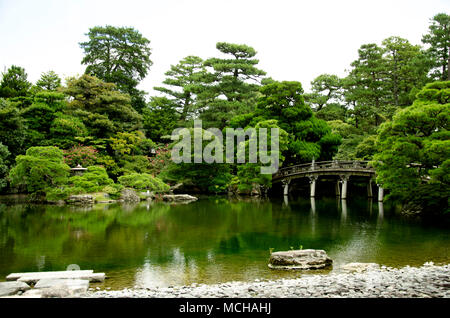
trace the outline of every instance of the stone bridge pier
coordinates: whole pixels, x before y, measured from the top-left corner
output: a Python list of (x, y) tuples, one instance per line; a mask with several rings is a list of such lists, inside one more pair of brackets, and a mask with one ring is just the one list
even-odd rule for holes
[[(350, 175), (340, 175), (338, 180), (336, 184), (336, 196), (338, 196), (342, 199), (347, 199), (348, 191), (348, 186), (350, 179)], [(373, 183), (373, 179), (369, 176), (367, 183), (367, 195), (368, 199), (373, 197), (373, 189), (372, 185)], [(378, 184), (378, 201), (383, 201), (384, 199), (384, 189), (380, 186)], [(340, 191), (340, 184), (342, 184), (342, 191)]]

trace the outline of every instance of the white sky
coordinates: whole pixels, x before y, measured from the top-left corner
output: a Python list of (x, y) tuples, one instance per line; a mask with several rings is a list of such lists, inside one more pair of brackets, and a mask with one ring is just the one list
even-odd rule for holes
[(311, 80), (324, 72), (343, 76), (350, 63), (357, 58), (357, 50), (363, 43), (380, 43), (384, 39), (393, 35), (405, 38), (414, 44), (421, 44), (421, 36), (427, 32), (430, 18), (441, 12), (450, 13), (450, 0), (378, 0), (374, 1), (352, 0), (329, 1), (323, 0), (292, 1), (288, 0), (167, 0), (154, 1), (122, 0), (0, 0), (0, 71), (2, 72), (13, 64), (24, 67), (30, 81), (35, 82), (43, 71), (53, 70), (63, 78), (84, 73), (85, 66), (80, 64), (83, 54), (78, 43), (87, 40), (85, 35), (91, 27), (99, 25), (130, 26), (135, 28), (151, 41), (153, 65), (146, 79), (141, 83), (140, 88), (152, 94), (152, 87), (160, 85), (171, 64), (177, 64), (184, 56), (195, 55), (205, 58), (220, 56), (215, 47), (217, 41), (246, 44), (256, 48), (260, 62), (259, 67), (276, 80), (296, 80), (301, 82), (305, 90), (309, 89)]

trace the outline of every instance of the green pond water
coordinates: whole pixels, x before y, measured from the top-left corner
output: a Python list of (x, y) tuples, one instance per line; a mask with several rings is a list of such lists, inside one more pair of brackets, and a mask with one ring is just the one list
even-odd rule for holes
[(332, 271), (339, 271), (339, 266), (349, 262), (373, 262), (395, 267), (419, 266), (428, 261), (443, 264), (450, 263), (450, 240), (448, 225), (427, 223), (398, 216), (393, 208), (362, 198), (354, 198), (344, 202), (331, 198), (290, 200), (287, 204), (281, 199), (264, 200), (250, 199), (237, 200), (224, 197), (210, 197), (188, 204), (170, 205), (162, 203), (141, 203), (137, 205), (98, 205), (88, 208), (65, 206), (31, 205), (5, 203), (0, 205), (0, 281), (5, 280), (5, 276), (13, 272), (65, 270), (69, 264), (77, 264), (82, 269), (92, 269), (96, 272), (105, 272), (109, 278), (103, 283), (93, 285), (102, 288), (119, 289), (123, 288), (178, 285), (197, 283), (211, 284), (220, 282), (292, 278), (302, 275), (313, 275), (318, 272), (292, 272), (271, 270), (267, 267), (270, 249), (276, 251), (303, 248), (324, 249), (334, 261)]

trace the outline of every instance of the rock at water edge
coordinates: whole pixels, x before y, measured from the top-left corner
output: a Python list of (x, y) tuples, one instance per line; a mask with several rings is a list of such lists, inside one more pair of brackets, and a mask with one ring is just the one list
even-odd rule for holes
[(72, 195), (65, 201), (70, 204), (71, 204), (90, 205), (94, 203), (94, 197), (91, 195)]
[(162, 197), (164, 201), (175, 201), (179, 202), (184, 201), (194, 201), (198, 200), (198, 198), (187, 194), (172, 194), (170, 195), (163, 195)]
[(269, 261), (269, 268), (276, 269), (288, 269), (303, 270), (322, 269), (328, 267), (332, 265), (332, 261), (327, 255), (325, 251), (323, 250), (305, 249), (307, 250), (296, 250), (275, 252), (271, 254)]
[(130, 189), (123, 189), (121, 192), (121, 197), (119, 198), (125, 202), (139, 202), (140, 200), (139, 196), (137, 194), (134, 190)]

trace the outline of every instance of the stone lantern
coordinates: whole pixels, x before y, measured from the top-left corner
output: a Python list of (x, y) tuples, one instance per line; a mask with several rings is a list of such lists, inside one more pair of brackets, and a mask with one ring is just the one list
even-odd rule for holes
[(82, 176), (87, 169), (87, 168), (82, 167), (79, 163), (76, 167), (72, 168), (71, 169), (72, 174), (75, 176)]

